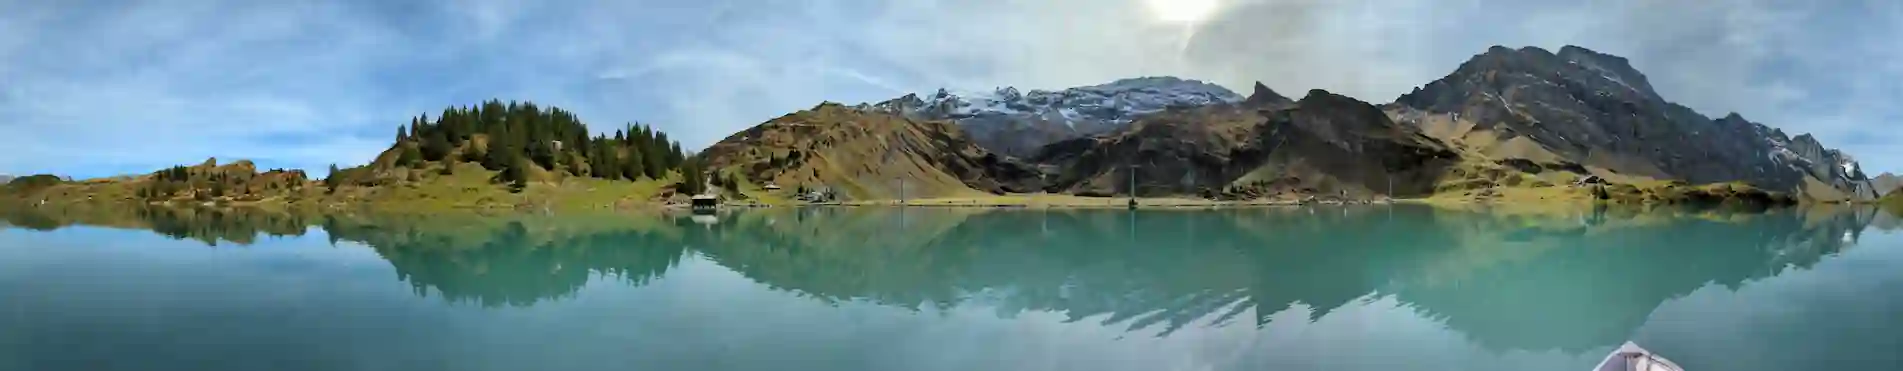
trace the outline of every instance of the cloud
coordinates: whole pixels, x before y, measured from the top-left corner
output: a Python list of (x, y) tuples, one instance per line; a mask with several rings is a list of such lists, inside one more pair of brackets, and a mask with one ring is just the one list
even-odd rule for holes
[(694, 149), (759, 122), (824, 101), (859, 102), (939, 89), (984, 90), (996, 87), (1063, 88), (1147, 75), (1171, 75), (1209, 80), (1242, 91), (1258, 79), (1283, 92), (1323, 88), (1380, 103), (1443, 75), (1492, 44), (1547, 47), (1574, 44), (1628, 57), (1664, 95), (1713, 116), (1733, 111), (1791, 132), (1815, 132), (1824, 141), (1861, 157), (1870, 169), (1903, 170), (1894, 124), (1902, 111), (1886, 99), (1903, 93), (1899, 50), (1888, 45), (1903, 35), (1903, 4), (1878, 1), (1777, 2), (1773, 1), (1553, 0), (1228, 0), (1216, 18), (1193, 26), (1157, 21), (1139, 0), (1009, 0), (609, 1), (443, 0), (422, 2), (31, 2), (0, 5), (0, 116), (0, 171), (103, 175), (198, 161), (207, 156), (259, 158), (262, 165), (320, 168), (329, 163), (361, 163), (387, 144), (393, 128), (412, 115), (493, 98), (530, 100), (570, 109), (602, 131), (634, 120), (656, 125)]

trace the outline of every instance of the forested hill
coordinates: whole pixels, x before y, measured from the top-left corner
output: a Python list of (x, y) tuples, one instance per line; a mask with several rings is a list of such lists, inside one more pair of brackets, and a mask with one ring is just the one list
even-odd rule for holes
[[(476, 163), (487, 169), (499, 172), (497, 180), (519, 190), (530, 182), (573, 177), (588, 177), (612, 180), (660, 179), (690, 164), (679, 143), (671, 140), (666, 134), (646, 125), (630, 124), (609, 134), (590, 135), (590, 129), (571, 112), (554, 107), (544, 108), (530, 102), (504, 102), (493, 100), (474, 106), (447, 108), (434, 118), (425, 115), (413, 118), (408, 125), (398, 128), (394, 145), (370, 164), (350, 169), (334, 169), (329, 185), (378, 185), (390, 182), (400, 173), (391, 170), (434, 168), (446, 173), (455, 171), (454, 163)], [(698, 171), (683, 172), (683, 184), (698, 192)]]
[(605, 134), (596, 134), (570, 111), (528, 103), (491, 100), (478, 105), (446, 108), (439, 114), (418, 116), (397, 127), (393, 144), (366, 164), (341, 168), (333, 163), (321, 181), (307, 176), (305, 171), (275, 169), (261, 172), (249, 160), (221, 163), (212, 158), (196, 165), (171, 167), (143, 175), (73, 182), (48, 175), (19, 178), (0, 188), (0, 201), (75, 203), (122, 201), (145, 203), (196, 203), (364, 204), (401, 209), (476, 208), (510, 208), (553, 204), (580, 207), (632, 206), (706, 192), (699, 168), (668, 135), (648, 126), (631, 124)]

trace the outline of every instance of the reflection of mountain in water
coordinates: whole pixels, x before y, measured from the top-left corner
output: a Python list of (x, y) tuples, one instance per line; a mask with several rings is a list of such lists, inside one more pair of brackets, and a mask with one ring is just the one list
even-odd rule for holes
[(1197, 320), (1228, 324), (1248, 312), (1259, 327), (1277, 313), (1297, 308), (1317, 319), (1356, 300), (1391, 296), (1493, 348), (1584, 350), (1625, 341), (1659, 304), (1712, 283), (1733, 288), (1795, 268), (1807, 267), (1853, 243), (1873, 215), (1849, 210), (1752, 214), (1650, 212), (1634, 214), (1584, 212), (1560, 217), (1519, 217), (1406, 208), (1236, 210), (1209, 212), (1129, 212), (1111, 211), (955, 213), (931, 210), (833, 210), (811, 215), (740, 215), (701, 251), (726, 267), (770, 286), (829, 301), (863, 300), (911, 308), (979, 302), (997, 307), (1003, 316), (1029, 310), (1064, 313), (1074, 321), (1088, 320), (1166, 335)]
[(1262, 327), (1279, 313), (1305, 313), (1312, 320), (1371, 298), (1389, 297), (1492, 348), (1585, 350), (1624, 342), (1661, 303), (1710, 285), (1734, 289), (1793, 268), (1806, 268), (1858, 241), (1865, 225), (1895, 220), (1868, 210), (1808, 209), (1755, 214), (1594, 211), (1538, 216), (1448, 211), (1419, 207), (1369, 207), (1199, 211), (1017, 211), (820, 208), (723, 214), (717, 224), (695, 223), (686, 218), (628, 217), (329, 216), (303, 217), (227, 212), (148, 210), (110, 217), (13, 210), (1, 213), (8, 225), (47, 229), (77, 223), (149, 228), (177, 238), (246, 243), (260, 234), (296, 235), (309, 225), (320, 225), (334, 241), (358, 241), (378, 251), (421, 296), (433, 289), (451, 302), (525, 306), (574, 295), (592, 279), (606, 277), (639, 286), (660, 278), (690, 251), (768, 287), (827, 302), (862, 301), (907, 308), (983, 305), (1009, 317), (1027, 311), (1062, 313), (1074, 321), (1092, 321), (1165, 336), (1189, 324), (1251, 322)]
[(1403, 282), (1386, 291), (1428, 316), (1464, 332), (1483, 345), (1498, 348), (1530, 347), (1581, 350), (1618, 344), (1628, 339), (1659, 304), (1707, 285), (1720, 285), (1734, 291), (1749, 281), (1774, 276), (1792, 268), (1806, 268), (1850, 245), (1867, 220), (1848, 212), (1806, 216), (1792, 211), (1757, 215), (1737, 215), (1728, 221), (1695, 217), (1676, 217), (1665, 220), (1543, 235), (1520, 241), (1463, 240), (1463, 244), (1493, 244), (1496, 250), (1534, 250), (1539, 252), (1510, 260), (1466, 267), (1458, 279)]

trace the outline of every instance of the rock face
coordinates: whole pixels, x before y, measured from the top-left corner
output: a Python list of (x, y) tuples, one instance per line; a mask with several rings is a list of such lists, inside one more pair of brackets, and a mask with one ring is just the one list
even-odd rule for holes
[(1455, 72), (1405, 95), (1387, 107), (1390, 114), (1410, 124), (1421, 125), (1453, 144), (1481, 146), (1478, 151), (1501, 157), (1567, 161), (1620, 174), (1701, 184), (1741, 181), (1775, 191), (1806, 194), (1817, 199), (1841, 198), (1870, 199), (1876, 194), (1854, 159), (1838, 151), (1827, 148), (1807, 134), (1791, 138), (1782, 131), (1748, 121), (1735, 113), (1715, 120), (1662, 98), (1625, 59), (1569, 45), (1555, 54), (1539, 48), (1492, 48), (1461, 65)]
[(1284, 195), (1412, 196), (1430, 193), (1439, 174), (1456, 161), (1455, 152), (1411, 126), (1394, 124), (1377, 106), (1317, 89), (1298, 101), (1291, 101), (1257, 83), (1256, 92), (1246, 101), (1176, 109), (1144, 117), (1123, 130), (1100, 136), (1068, 140), (1045, 147), (1033, 160), (1061, 169), (1046, 189), (1050, 191), (1102, 196), (1131, 194), (1132, 175), (1137, 196), (1197, 194), (1207, 197), (1254, 197)]
[(736, 171), (757, 185), (770, 183), (789, 188), (829, 189), (847, 200), (890, 199), (904, 197), (949, 197), (1036, 190), (1037, 169), (981, 148), (950, 122), (917, 120), (893, 114), (852, 108), (827, 102), (812, 109), (780, 117), (727, 137), (700, 154), (713, 170)]
[(1240, 101), (1242, 97), (1222, 87), (1205, 82), (1168, 77), (1146, 77), (1120, 80), (1100, 85), (1072, 88), (1059, 91), (1032, 90), (1024, 92), (1008, 87), (985, 93), (956, 94), (943, 90), (926, 97), (913, 94), (875, 104), (859, 105), (864, 110), (898, 114), (921, 120), (951, 120), (957, 122), (971, 137), (988, 150), (1021, 158), (1031, 156), (1042, 146), (1059, 141), (1109, 132), (1123, 127), (1143, 115), (1175, 107), (1191, 107)]

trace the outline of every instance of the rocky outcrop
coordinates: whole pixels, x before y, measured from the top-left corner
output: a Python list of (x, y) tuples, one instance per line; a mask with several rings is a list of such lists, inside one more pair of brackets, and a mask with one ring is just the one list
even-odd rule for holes
[(1483, 132), (1488, 139), (1483, 145), (1511, 143), (1521, 148), (1493, 151), (1505, 157), (1553, 157), (1620, 174), (1701, 184), (1741, 181), (1773, 191), (1807, 194), (1819, 198), (1840, 197), (1869, 199), (1874, 196), (1854, 158), (1827, 148), (1807, 134), (1791, 138), (1781, 131), (1749, 121), (1734, 113), (1715, 120), (1662, 98), (1625, 59), (1569, 45), (1555, 53), (1537, 48), (1492, 48), (1462, 64), (1454, 73), (1405, 94), (1389, 107), (1390, 114), (1411, 124), (1425, 125), (1438, 118), (1457, 128), (1450, 140)]
[(1187, 195), (1218, 197), (1326, 194), (1365, 198), (1380, 195), (1414, 196), (1429, 193), (1440, 172), (1455, 162), (1456, 153), (1412, 127), (1393, 123), (1377, 106), (1317, 89), (1298, 101), (1291, 101), (1258, 84), (1255, 95), (1241, 102), (1171, 110), (1142, 118), (1123, 130), (1100, 136), (1070, 140), (1045, 147), (1033, 160), (1062, 170), (1046, 190), (1087, 195), (1136, 194), (1142, 196)]
[(1240, 101), (1242, 97), (1217, 85), (1172, 77), (1146, 77), (1120, 80), (1106, 84), (1073, 88), (1056, 91), (1034, 90), (1023, 92), (1011, 87), (999, 88), (992, 92), (955, 94), (942, 89), (925, 98), (912, 94), (880, 103), (858, 105), (860, 109), (901, 115), (922, 120), (952, 120), (981, 146), (994, 152), (1019, 157), (1028, 157), (1045, 145), (1059, 141), (1104, 133), (1119, 129), (1142, 116), (1174, 107), (1191, 107)]
[(895, 199), (899, 197), (946, 197), (1036, 190), (1039, 174), (1034, 167), (980, 148), (951, 122), (918, 120), (897, 115), (825, 103), (811, 109), (779, 117), (728, 137), (700, 154), (715, 171), (735, 171), (756, 184), (773, 184), (789, 188), (829, 189), (846, 199)]

